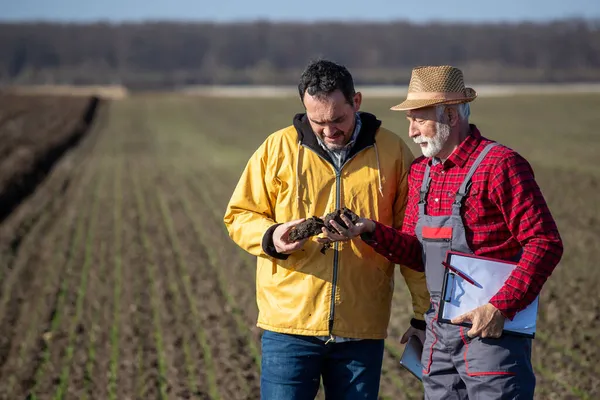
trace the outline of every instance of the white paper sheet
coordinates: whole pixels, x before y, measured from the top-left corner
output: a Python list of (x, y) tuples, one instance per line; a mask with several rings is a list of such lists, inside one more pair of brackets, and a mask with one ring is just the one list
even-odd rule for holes
[[(449, 320), (472, 310), (487, 303), (500, 289), (516, 266), (515, 264), (494, 260), (481, 259), (452, 253), (448, 263), (471, 278), (477, 285), (475, 286), (455, 274), (453, 279), (449, 279), (446, 289), (446, 295), (442, 317)], [(536, 330), (536, 325), (538, 305), (538, 297), (529, 306), (517, 314), (512, 321), (507, 319), (504, 326), (504, 330), (528, 334), (534, 334)]]

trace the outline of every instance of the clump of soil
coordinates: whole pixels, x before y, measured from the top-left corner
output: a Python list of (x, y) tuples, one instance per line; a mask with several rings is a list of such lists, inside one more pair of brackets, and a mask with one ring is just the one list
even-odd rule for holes
[(344, 207), (326, 215), (324, 219), (324, 223), (326, 227), (330, 230), (335, 230), (331, 225), (331, 221), (333, 220), (343, 228), (348, 228), (344, 221), (341, 219), (342, 214), (346, 216), (352, 223), (356, 223), (359, 218), (355, 213), (348, 208)]
[(290, 231), (289, 235), (289, 239), (294, 242), (313, 236), (320, 234), (325, 226), (323, 219), (315, 216), (307, 219), (303, 222), (299, 224)]
[[(306, 220), (292, 229), (289, 234), (289, 239), (292, 241), (297, 241), (314, 236), (319, 235), (322, 231), (323, 226), (329, 231), (333, 233), (337, 233), (337, 230), (331, 225), (331, 221), (334, 221), (344, 228), (348, 228), (341, 217), (342, 214), (349, 218), (355, 224), (359, 218), (353, 211), (345, 207), (344, 208), (338, 209), (328, 214), (322, 219), (318, 217), (314, 216)], [(323, 245), (321, 251), (324, 255), (325, 251), (332, 245), (328, 243)]]

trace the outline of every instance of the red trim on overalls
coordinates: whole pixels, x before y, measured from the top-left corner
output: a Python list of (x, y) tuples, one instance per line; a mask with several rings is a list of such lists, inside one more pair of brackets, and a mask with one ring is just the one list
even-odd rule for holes
[(464, 335), (464, 327), (460, 326), (460, 332), (462, 340), (465, 346), (464, 356), (465, 366), (466, 371), (467, 375), (473, 377), (477, 376), (496, 375), (517, 375), (513, 372), (501, 371), (495, 371), (473, 372), (469, 372), (467, 357), (468, 349), (469, 346)]
[(452, 239), (452, 235), (453, 229), (452, 227), (436, 227), (422, 226), (422, 237), (429, 239)]
[(422, 369), (424, 374), (429, 374), (431, 365), (432, 365), (432, 359), (434, 347), (438, 340), (438, 338), (434, 331), (433, 326), (437, 320), (438, 318), (437, 312), (436, 315), (432, 321), (431, 326), (431, 330), (434, 337), (435, 338), (431, 345), (430, 349), (429, 360), (426, 369)]

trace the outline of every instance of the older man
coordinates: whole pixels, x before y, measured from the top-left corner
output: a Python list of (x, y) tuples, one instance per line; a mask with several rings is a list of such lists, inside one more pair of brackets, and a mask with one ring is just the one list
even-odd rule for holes
[[(405, 218), (401, 231), (362, 217), (354, 226), (347, 220), (348, 230), (337, 227), (339, 234), (325, 234), (324, 240), (345, 240), (360, 234), (363, 240), (391, 261), (404, 264), (418, 271), (425, 271), (432, 305), (426, 315), (427, 331), (422, 360), (424, 366), (423, 381), (426, 399), (533, 399), (535, 379), (531, 364), (531, 339), (502, 334), (505, 319), (511, 319), (534, 300), (562, 256), (563, 248), (557, 227), (527, 161), (516, 152), (482, 136), (478, 128), (469, 122), (469, 103), (476, 98), (475, 90), (464, 87), (462, 71), (450, 66), (428, 66), (413, 69), (407, 100), (391, 109), (405, 112), (409, 123), (409, 136), (420, 145), (423, 156), (413, 162), (409, 175), (409, 196)], [(438, 323), (437, 316), (444, 269), (441, 262), (449, 249), (498, 259), (518, 261), (517, 267), (502, 287), (487, 304), (455, 319), (453, 323), (469, 322), (473, 325), (469, 330), (457, 325)]]

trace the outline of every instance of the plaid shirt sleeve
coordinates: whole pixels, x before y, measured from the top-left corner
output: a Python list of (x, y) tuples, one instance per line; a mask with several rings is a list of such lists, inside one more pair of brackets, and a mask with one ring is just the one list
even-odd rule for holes
[(528, 162), (515, 152), (504, 159), (497, 165), (491, 178), (490, 197), (500, 210), (512, 235), (523, 246), (523, 254), (516, 268), (496, 295), (489, 302), (502, 312), (507, 318), (512, 319), (516, 313), (527, 307), (539, 294), (543, 285), (561, 259), (563, 251), (563, 245), (556, 225), (543, 196), (534, 178), (533, 172)]
[(422, 247), (416, 236), (407, 234), (397, 229), (382, 224), (374, 220), (376, 226), (374, 231), (370, 234), (365, 234), (361, 235), (363, 241), (372, 247), (375, 251), (384, 256), (390, 261), (396, 264), (401, 264), (419, 272), (424, 272), (424, 267), (422, 259)]

